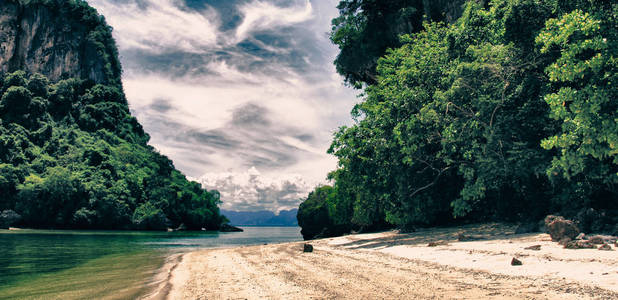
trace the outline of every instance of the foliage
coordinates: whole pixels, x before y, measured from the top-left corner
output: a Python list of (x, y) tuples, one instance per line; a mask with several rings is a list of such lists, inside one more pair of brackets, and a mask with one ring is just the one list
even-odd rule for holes
[(139, 124), (130, 114), (123, 93), (117, 86), (93, 85), (86, 81), (70, 79), (51, 84), (40, 73), (27, 77), (22, 71), (5, 75), (0, 105), (0, 210), (11, 209), (23, 216), (23, 225), (48, 228), (119, 228), (162, 229), (184, 223), (190, 229), (217, 229), (225, 219), (218, 213), (219, 193), (204, 191), (198, 183), (187, 181), (183, 175), (174, 169), (172, 162), (147, 145), (148, 137)]
[(586, 189), (593, 190), (605, 185), (618, 185), (618, 124), (617, 120), (618, 104), (618, 92), (615, 85), (618, 81), (618, 67), (616, 19), (618, 16), (615, 4), (612, 11), (598, 10), (590, 13), (577, 9), (561, 17), (548, 20), (545, 28), (537, 38), (537, 43), (541, 45), (541, 52), (560, 54), (545, 70), (552, 85), (552, 93), (547, 94), (544, 98), (550, 108), (550, 116), (561, 122), (561, 130), (543, 140), (542, 146), (547, 149), (557, 149), (559, 153), (553, 158), (552, 167), (548, 169), (549, 176), (560, 173), (566, 178), (584, 185)]
[(464, 0), (448, 1), (399, 0), (393, 1), (367, 0), (342, 0), (338, 5), (340, 16), (332, 20), (332, 28), (330, 36), (333, 43), (339, 47), (340, 52), (335, 61), (335, 65), (339, 73), (345, 77), (346, 82), (359, 88), (364, 84), (373, 84), (377, 82), (376, 72), (377, 60), (386, 53), (387, 49), (401, 46), (400, 35), (413, 33), (422, 30), (422, 24), (424, 16), (430, 20), (437, 21), (453, 19), (459, 12), (459, 7), (463, 4)]
[[(335, 186), (326, 201), (309, 200), (301, 205), (299, 216), (310, 220), (312, 212), (324, 216), (324, 206), (329, 213), (322, 224), (347, 224), (349, 228), (387, 223), (403, 228), (465, 221), (538, 219), (550, 211), (573, 212), (591, 207), (598, 209), (618, 209), (616, 144), (618, 140), (616, 89), (616, 18), (618, 5), (604, 1), (565, 1), (493, 0), (485, 4), (469, 0), (460, 19), (452, 24), (426, 22), (422, 31), (401, 37), (402, 46), (388, 51), (378, 60), (375, 83), (365, 87), (365, 99), (351, 111), (356, 123), (337, 132), (329, 152), (339, 159), (339, 168), (330, 174)], [(357, 33), (340, 31), (340, 39), (354, 38)], [(379, 10), (370, 13), (381, 15)]]

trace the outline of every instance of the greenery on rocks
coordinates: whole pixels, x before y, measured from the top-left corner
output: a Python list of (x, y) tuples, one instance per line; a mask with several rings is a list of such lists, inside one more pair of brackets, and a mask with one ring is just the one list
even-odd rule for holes
[[(329, 175), (334, 187), (318, 187), (300, 207), (299, 222), (303, 228), (322, 227), (311, 232), (336, 232), (332, 228), (360, 229), (387, 225), (407, 228), (456, 222), (494, 220), (517, 221), (540, 220), (546, 213), (559, 212), (574, 216), (589, 209), (603, 211), (608, 223), (602, 230), (612, 230), (612, 223), (618, 223), (618, 162), (616, 146), (618, 142), (617, 96), (616, 92), (618, 5), (610, 1), (591, 0), (549, 1), (523, 0), (494, 0), (486, 2), (468, 1), (461, 17), (453, 24), (426, 21), (419, 32), (400, 36), (400, 45), (395, 45), (377, 60), (375, 82), (365, 80), (364, 99), (351, 111), (356, 123), (337, 132), (329, 152), (339, 159), (339, 167)], [(336, 31), (334, 41), (354, 39), (356, 32)], [(349, 81), (356, 73), (339, 68)], [(386, 29), (364, 27), (364, 31), (378, 31)], [(359, 13), (381, 15), (379, 10)], [(351, 1), (360, 5), (371, 1)], [(375, 43), (371, 38), (362, 43)], [(368, 23), (363, 26), (384, 26)]]
[(331, 41), (339, 47), (340, 52), (335, 61), (336, 70), (344, 76), (347, 83), (360, 88), (364, 84), (375, 84), (377, 80), (376, 68), (378, 59), (390, 48), (401, 46), (400, 35), (418, 32), (423, 30), (423, 20), (440, 21), (451, 21), (457, 18), (460, 13), (464, 0), (391, 0), (387, 1), (379, 0), (342, 0), (338, 6), (340, 16), (332, 20)]
[(18, 71), (0, 75), (0, 210), (21, 216), (20, 226), (42, 228), (77, 228), (158, 230), (179, 227), (182, 223), (186, 229), (218, 229), (226, 220), (219, 212), (219, 192), (203, 190), (199, 183), (189, 181), (176, 169), (171, 161), (147, 144), (149, 137), (135, 118), (131, 116), (122, 88), (120, 76), (121, 71), (115, 44), (111, 36), (111, 29), (100, 15), (84, 1), (20, 1), (24, 5), (41, 4), (64, 18), (77, 19), (80, 23), (70, 24), (88, 32), (88, 41), (97, 45), (98, 54), (95, 58), (103, 60), (107, 79), (101, 85), (84, 78), (68, 78), (52, 83), (43, 75)]
[(183, 223), (189, 228), (196, 229), (204, 228), (217, 229), (223, 220), (218, 209), (219, 193), (204, 191), (198, 183), (189, 181), (175, 169), (171, 161), (146, 144), (149, 138), (135, 118), (131, 116), (122, 91), (117, 87), (92, 84), (85, 80), (69, 79), (52, 84), (43, 76), (37, 73), (28, 77), (22, 71), (5, 75), (1, 85), (0, 116), (0, 185), (3, 191), (0, 195), (0, 210), (14, 210), (23, 217), (23, 225), (35, 227), (74, 228), (121, 228), (162, 229), (178, 226)]

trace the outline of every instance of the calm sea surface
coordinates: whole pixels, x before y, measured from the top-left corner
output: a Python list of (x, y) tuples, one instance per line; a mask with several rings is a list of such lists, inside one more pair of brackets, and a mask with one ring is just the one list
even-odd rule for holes
[(177, 254), (198, 249), (290, 242), (302, 240), (299, 227), (243, 227), (244, 232), (232, 233), (204, 232), (155, 232), (97, 231), (23, 230), (0, 230), (0, 299), (132, 299), (145, 293), (163, 280), (155, 276), (164, 264)]

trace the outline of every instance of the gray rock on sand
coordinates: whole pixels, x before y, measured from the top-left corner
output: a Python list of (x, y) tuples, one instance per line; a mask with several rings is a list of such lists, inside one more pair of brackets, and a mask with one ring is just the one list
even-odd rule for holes
[(605, 244), (601, 245), (598, 249), (598, 250), (607, 251), (613, 251), (612, 247), (608, 244)]
[(580, 231), (573, 221), (567, 220), (560, 216), (548, 215), (545, 219), (545, 223), (547, 230), (551, 237), (553, 241), (560, 241), (565, 238), (575, 239), (580, 233)]
[(573, 240), (575, 241), (570, 241), (564, 245), (564, 248), (567, 249), (592, 249), (596, 248), (593, 244), (588, 241), (584, 240)]
[(511, 265), (514, 266), (519, 266), (523, 265), (522, 261), (520, 261), (520, 260), (516, 258), (512, 258)]
[(304, 244), (303, 247), (303, 252), (308, 253), (313, 252), (313, 246), (310, 244)]
[(535, 245), (531, 246), (524, 248), (526, 250), (530, 250), (537, 251), (541, 250), (541, 245)]

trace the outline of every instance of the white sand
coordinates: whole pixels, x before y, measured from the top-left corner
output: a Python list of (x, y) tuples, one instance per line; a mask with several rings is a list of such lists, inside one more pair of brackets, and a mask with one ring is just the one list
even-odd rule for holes
[[(348, 299), (605, 299), (618, 299), (618, 251), (602, 251), (594, 249), (569, 250), (551, 241), (546, 234), (512, 235), (513, 227), (497, 224), (486, 224), (455, 228), (431, 229), (409, 234), (392, 232), (353, 235), (309, 242), (315, 246), (314, 253), (302, 253), (302, 243), (296, 243), (199, 251), (187, 254), (171, 275), (169, 299), (307, 299), (311, 298)], [(482, 237), (479, 241), (458, 242), (455, 237), (460, 233)], [(427, 243), (433, 241), (449, 241), (445, 246), (427, 247)], [(513, 256), (523, 261), (523, 266), (510, 266)], [(523, 250), (530, 245), (541, 245), (541, 251)]]

